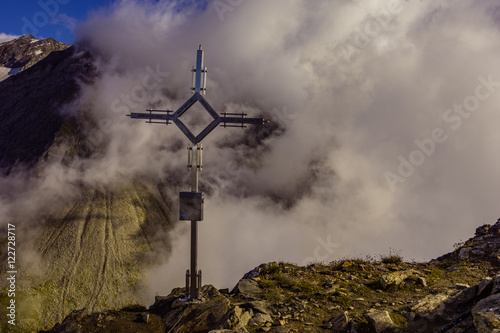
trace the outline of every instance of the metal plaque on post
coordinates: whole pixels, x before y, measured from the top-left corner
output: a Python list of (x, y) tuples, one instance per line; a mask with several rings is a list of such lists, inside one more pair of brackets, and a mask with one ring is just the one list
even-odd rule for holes
[(179, 213), (179, 219), (189, 221), (203, 221), (203, 212), (204, 194), (200, 192), (180, 192), (179, 199), (180, 206)]

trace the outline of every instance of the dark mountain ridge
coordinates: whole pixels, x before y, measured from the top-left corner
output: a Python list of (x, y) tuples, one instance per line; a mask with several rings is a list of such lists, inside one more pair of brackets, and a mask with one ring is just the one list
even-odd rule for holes
[[(44, 58), (27, 59), (29, 46), (39, 43), (30, 36), (24, 36), (13, 41), (1, 44), (3, 65), (21, 66), (25, 69), (0, 82), (0, 173), (5, 187), (0, 188), (0, 198), (13, 213), (2, 218), (0, 228), (0, 259), (7, 263), (7, 222), (16, 225), (16, 268), (24, 274), (18, 276), (16, 295), (18, 321), (14, 328), (4, 321), (0, 323), (0, 330), (12, 332), (30, 332), (50, 328), (76, 308), (85, 307), (96, 311), (137, 302), (144, 298), (146, 270), (158, 262), (158, 252), (168, 254), (170, 250), (169, 232), (172, 227), (170, 212), (171, 203), (160, 185), (153, 179), (122, 179), (112, 184), (93, 186), (79, 182), (65, 182), (55, 179), (56, 185), (68, 194), (63, 197), (51, 197), (52, 193), (37, 189), (38, 193), (46, 202), (34, 216), (24, 214), (31, 202), (23, 200), (24, 188), (33, 189), (43, 181), (45, 166), (55, 162), (69, 168), (73, 158), (87, 158), (94, 152), (88, 143), (84, 128), (93, 122), (91, 113), (80, 109), (77, 102), (85, 86), (92, 86), (98, 76), (92, 51), (80, 45), (65, 47), (48, 53)], [(5, 309), (10, 299), (3, 292), (0, 296), (0, 305)], [(26, 179), (23, 189), (16, 188), (18, 178)], [(0, 288), (5, 291), (7, 280), (1, 279)], [(0, 273), (5, 277), (6, 269), (6, 265), (0, 267)]]
[(81, 84), (90, 84), (96, 75), (90, 52), (80, 51), (75, 46), (69, 47), (64, 47), (62, 51), (54, 51), (34, 64), (35, 59), (17, 58), (14, 54), (9, 58), (8, 51), (24, 45), (26, 41), (23, 37), (0, 45), (0, 52), (3, 52), (3, 61), (17, 65), (23, 64), (28, 68), (0, 83), (0, 123), (2, 127), (0, 134), (0, 168), (7, 172), (17, 163), (28, 166), (33, 166), (52, 144), (56, 133), (60, 130), (63, 123), (64, 117), (61, 112), (61, 108), (75, 99), (78, 95)]

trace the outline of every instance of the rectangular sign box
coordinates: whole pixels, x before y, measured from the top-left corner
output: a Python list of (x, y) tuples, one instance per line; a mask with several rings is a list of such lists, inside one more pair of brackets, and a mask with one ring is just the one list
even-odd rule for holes
[(203, 221), (203, 214), (204, 194), (201, 192), (180, 192), (179, 200), (180, 204), (179, 217), (180, 220), (197, 221)]

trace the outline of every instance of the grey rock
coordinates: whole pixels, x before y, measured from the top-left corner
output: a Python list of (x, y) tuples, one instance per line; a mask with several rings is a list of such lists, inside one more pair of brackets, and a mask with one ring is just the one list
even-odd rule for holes
[(476, 227), (475, 236), (478, 237), (483, 236), (489, 234), (489, 230), (490, 230), (491, 226), (490, 224), (486, 224), (481, 226), (477, 228)]
[(458, 255), (460, 259), (464, 260), (468, 260), (470, 258), (471, 254), (471, 248), (467, 247), (465, 247), (460, 249)]
[(246, 328), (245, 328), (241, 327), (243, 328), (239, 328), (235, 330), (234, 329), (234, 333), (248, 333), (248, 329), (247, 331)]
[(496, 275), (492, 280), (492, 289), (491, 293), (493, 294), (498, 293), (500, 292), (500, 275)]
[(279, 327), (275, 329), (275, 332), (278, 333), (288, 333), (292, 332), (290, 328), (288, 327)]
[(198, 302), (184, 302), (185, 306), (179, 306), (170, 310), (167, 307), (164, 321), (167, 327), (166, 332), (175, 328), (175, 332), (183, 333), (188, 332), (207, 331), (213, 329), (233, 329), (233, 327), (224, 327), (223, 325), (227, 323), (228, 313), (231, 309), (229, 300), (225, 297), (214, 287), (210, 285), (202, 286), (201, 293), (205, 296), (205, 300)]
[(457, 283), (455, 286), (455, 288), (462, 290), (466, 289), (470, 287), (468, 284)]
[(330, 320), (331, 327), (333, 330), (340, 331), (347, 331), (349, 323), (348, 311), (345, 311), (339, 315)]
[(413, 312), (403, 312), (402, 315), (409, 321), (413, 321), (415, 318), (416, 314)]
[(391, 285), (398, 285), (402, 283), (409, 277), (416, 274), (415, 270), (411, 269), (409, 270), (392, 272), (392, 273), (382, 275), (380, 279), (380, 283), (383, 288), (386, 289)]
[(472, 312), (473, 317), (474, 325), (478, 333), (483, 333), (500, 332), (500, 294), (494, 294), (480, 301), (473, 307)]
[(483, 294), (487, 289), (489, 287), (492, 285), (492, 279), (491, 277), (487, 277), (483, 279), (478, 285), (477, 295), (479, 296)]
[(435, 295), (429, 295), (418, 301), (410, 306), (410, 310), (422, 318), (429, 320), (433, 320), (437, 317), (443, 315), (446, 308), (445, 302), (451, 297), (445, 294), (437, 294)]
[[(460, 292), (455, 295), (451, 297), (447, 303), (454, 306), (463, 304), (468, 303), (468, 302), (473, 300), (473, 299), (476, 295), (478, 290), (478, 286), (476, 284), (475, 286), (469, 287), (460, 291)], [(466, 286), (468, 285), (463, 285)]]
[(392, 320), (388, 312), (386, 311), (377, 312), (379, 311), (372, 311), (374, 312), (369, 312), (364, 315), (365, 317), (368, 321), (373, 327), (375, 332), (378, 333), (384, 332), (396, 329), (397, 327)]
[(420, 277), (420, 275), (417, 279), (418, 283), (424, 287), (427, 287), (427, 282), (425, 278), (424, 277)]
[(233, 290), (232, 294), (239, 294), (243, 296), (244, 297), (251, 299), (255, 299), (262, 295), (263, 291), (263, 290), (256, 281), (255, 281), (251, 279), (241, 279), (238, 283)]
[(494, 225), (489, 228), (489, 233), (495, 235), (499, 235), (500, 233), (500, 219), (498, 219), (498, 220)]
[(223, 323), (221, 328), (228, 329), (236, 329), (241, 328), (248, 325), (249, 320), (253, 317), (253, 310), (247, 311), (238, 306), (235, 306), (228, 312), (222, 320)]
[(269, 306), (270, 306), (269, 302), (262, 300), (260, 301), (252, 301), (247, 303), (250, 308), (255, 312), (261, 313), (264, 314), (271, 314), (269, 310)]
[(257, 313), (249, 320), (248, 325), (251, 326), (260, 326), (264, 325), (268, 323), (272, 323), (273, 321), (270, 315), (267, 314)]

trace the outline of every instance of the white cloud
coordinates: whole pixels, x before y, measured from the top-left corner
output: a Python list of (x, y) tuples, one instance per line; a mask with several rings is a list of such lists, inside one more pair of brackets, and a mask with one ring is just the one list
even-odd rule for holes
[(18, 36), (4, 33), (0, 33), (0, 43), (3, 43), (14, 39), (20, 37)]
[(56, 25), (61, 25), (71, 31), (74, 31), (78, 23), (77, 19), (71, 17), (64, 13), (60, 13), (60, 14), (56, 16), (51, 20), (51, 24)]

